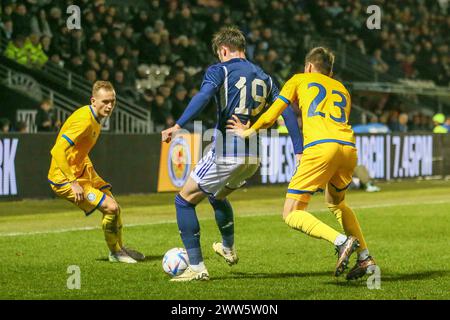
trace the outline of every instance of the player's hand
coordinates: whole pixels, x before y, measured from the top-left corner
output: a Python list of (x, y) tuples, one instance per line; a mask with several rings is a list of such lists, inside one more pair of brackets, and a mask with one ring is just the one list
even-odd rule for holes
[(246, 125), (245, 123), (244, 125), (236, 115), (232, 115), (232, 119), (229, 119), (227, 122), (226, 128), (230, 130), (234, 133), (242, 137), (243, 137), (243, 135), (244, 131), (250, 128), (250, 121), (247, 121)]
[(84, 191), (80, 184), (76, 180), (72, 182), (71, 183), (71, 188), (75, 196), (75, 203), (77, 203), (77, 204), (84, 200)]
[(303, 154), (296, 154), (297, 165), (299, 165), (301, 161), (302, 155)]
[(164, 142), (168, 143), (171, 141), (173, 134), (181, 128), (178, 124), (175, 124), (175, 125), (167, 129), (162, 131), (161, 134), (162, 142)]

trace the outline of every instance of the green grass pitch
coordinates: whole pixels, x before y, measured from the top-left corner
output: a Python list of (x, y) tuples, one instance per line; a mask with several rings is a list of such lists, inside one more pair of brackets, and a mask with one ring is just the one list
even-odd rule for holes
[[(182, 246), (177, 229), (173, 204), (174, 194), (119, 196), (125, 222), (124, 237), (127, 244), (144, 252), (147, 256), (146, 261), (135, 265), (114, 264), (107, 262), (107, 250), (100, 227), (100, 216), (97, 212), (87, 219), (78, 209), (62, 200), (32, 200), (0, 203), (0, 299), (450, 299), (450, 210), (450, 183), (443, 181), (411, 181), (380, 185), (383, 192), (371, 194), (359, 191), (349, 191), (347, 200), (357, 213), (371, 251), (380, 267), (381, 289), (368, 289), (365, 279), (348, 283), (343, 277), (336, 279), (332, 276), (336, 259), (333, 246), (326, 242), (308, 237), (287, 227), (280, 217), (286, 186), (248, 188), (229, 197), (235, 209), (236, 245), (241, 259), (238, 265), (230, 267), (212, 252), (211, 243), (220, 239), (209, 202), (199, 205), (198, 210), (202, 233), (202, 247), (206, 265), (212, 281), (197, 283), (171, 283), (161, 267), (162, 256), (169, 248)], [(337, 228), (338, 224), (325, 207), (323, 197), (319, 194), (313, 197), (309, 210), (324, 221)], [(68, 277), (67, 268), (72, 265), (79, 266), (81, 273), (81, 290), (69, 290), (66, 284)]]

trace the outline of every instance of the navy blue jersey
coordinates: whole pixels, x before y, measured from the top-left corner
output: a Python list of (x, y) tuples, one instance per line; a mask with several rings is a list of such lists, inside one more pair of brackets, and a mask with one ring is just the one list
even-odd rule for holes
[[(202, 83), (202, 87), (206, 84), (212, 84), (217, 90), (214, 97), (217, 107), (217, 122), (216, 129), (221, 133), (225, 141), (226, 126), (227, 122), (235, 114), (244, 125), (249, 121), (254, 122), (276, 98), (279, 92), (270, 76), (265, 73), (261, 68), (245, 59), (235, 58), (223, 63), (219, 63), (211, 66), (207, 69)], [(242, 155), (242, 150), (236, 150), (236, 147), (228, 140), (224, 146), (223, 155)], [(237, 144), (240, 138), (234, 137), (233, 144)], [(249, 151), (247, 147), (244, 155), (249, 155)]]
[[(213, 97), (217, 107), (217, 119), (214, 138), (215, 150), (217, 155), (232, 156), (258, 156), (258, 151), (255, 147), (256, 142), (244, 139), (226, 131), (227, 122), (235, 114), (244, 124), (249, 121), (253, 124), (257, 119), (278, 96), (279, 90), (270, 77), (259, 67), (245, 59), (237, 58), (225, 62), (212, 65), (206, 71), (199, 91), (191, 100), (177, 123), (180, 127), (184, 127), (187, 123), (199, 115)], [(294, 145), (295, 153), (302, 153), (303, 145), (302, 135), (298, 126), (297, 117), (290, 106), (282, 114)]]

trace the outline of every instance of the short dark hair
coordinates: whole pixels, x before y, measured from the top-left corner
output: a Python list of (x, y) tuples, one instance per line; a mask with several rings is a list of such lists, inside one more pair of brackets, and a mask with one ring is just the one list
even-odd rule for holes
[(232, 26), (230, 27), (226, 27), (222, 28), (214, 34), (212, 41), (212, 49), (214, 54), (217, 54), (218, 49), (222, 46), (228, 46), (232, 51), (236, 51), (234, 50), (245, 52), (246, 42), (245, 37), (241, 31), (236, 27)]
[(332, 72), (334, 63), (335, 57), (332, 51), (326, 48), (322, 47), (316, 47), (308, 51), (310, 52), (306, 55), (305, 62), (305, 67), (307, 63), (313, 64), (318, 71), (323, 74), (328, 75)]

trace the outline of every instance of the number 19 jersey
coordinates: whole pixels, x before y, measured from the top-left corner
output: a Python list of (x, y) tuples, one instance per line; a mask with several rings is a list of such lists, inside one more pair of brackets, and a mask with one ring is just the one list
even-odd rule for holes
[[(202, 85), (208, 83), (217, 88), (216, 94), (214, 98), (217, 106), (217, 120), (216, 129), (224, 138), (227, 132), (226, 128), (227, 122), (235, 114), (243, 124), (249, 121), (252, 123), (266, 110), (268, 105), (274, 101), (278, 96), (279, 90), (273, 82), (271, 77), (264, 72), (261, 68), (245, 59), (235, 58), (225, 62), (216, 64), (209, 67), (205, 74)], [(257, 156), (246, 145), (245, 150), (239, 150), (238, 145), (244, 145), (248, 142), (238, 136), (234, 136), (233, 139), (226, 139), (222, 151), (218, 151), (225, 156)]]
[(345, 145), (355, 146), (355, 140), (354, 133), (351, 127), (348, 123), (351, 107), (351, 100), (350, 95), (344, 85), (338, 81), (319, 73), (303, 73), (295, 75), (285, 83), (278, 97), (288, 103), (292, 103), (297, 102), (302, 113), (304, 144), (304, 149), (322, 143), (333, 142)]

